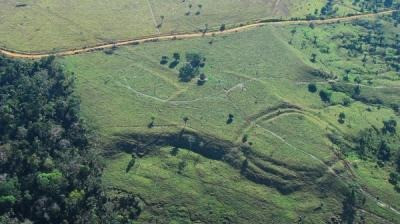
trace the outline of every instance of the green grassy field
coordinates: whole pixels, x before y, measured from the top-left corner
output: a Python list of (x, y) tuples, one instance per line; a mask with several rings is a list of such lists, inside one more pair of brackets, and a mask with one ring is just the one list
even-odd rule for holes
[[(207, 159), (189, 151), (181, 149), (176, 156), (171, 155), (171, 148), (166, 147), (161, 149), (153, 155), (138, 160), (134, 167), (126, 173), (126, 165), (132, 157), (128, 154), (119, 154), (112, 158), (114, 162), (107, 167), (104, 178), (104, 184), (133, 192), (144, 192), (140, 194), (148, 207), (145, 212), (137, 222), (147, 222), (180, 223), (207, 222), (212, 223), (263, 223), (267, 220), (276, 223), (289, 223), (297, 219), (299, 215), (309, 214), (321, 204), (322, 200), (308, 192), (299, 192), (283, 197), (276, 191), (254, 183), (244, 178), (234, 169), (222, 162)], [(306, 221), (313, 222), (322, 222), (332, 211), (322, 209), (313, 215), (307, 216)], [(340, 212), (340, 203), (332, 198), (322, 201), (326, 206)], [(178, 170), (180, 161), (185, 161), (186, 165), (180, 174)]]
[(209, 0), (189, 0), (185, 1), (171, 0), (132, 0), (100, 1), (88, 0), (83, 2), (75, 0), (66, 2), (61, 1), (29, 0), (18, 1), (14, 0), (0, 2), (0, 46), (11, 50), (28, 52), (59, 51), (65, 49), (80, 48), (96, 44), (140, 37), (162, 33), (193, 31), (204, 29), (206, 23), (209, 29), (219, 28), (221, 24), (230, 25), (249, 22), (255, 19), (288, 17), (293, 15), (303, 17), (322, 5), (324, 1), (316, 0), (312, 2), (301, 0), (291, 1), (285, 0), (277, 2), (273, 1), (255, 0), (244, 1), (234, 0), (213, 1)]
[[(162, 220), (166, 223), (215, 222), (257, 223), (274, 222), (283, 223), (296, 221), (304, 215), (306, 223), (320, 223), (340, 214), (342, 206), (344, 186), (348, 184), (367, 188), (373, 196), (386, 194), (385, 190), (379, 190), (363, 167), (372, 166), (373, 162), (365, 161), (352, 176), (339, 154), (342, 149), (329, 140), (328, 133), (345, 137), (356, 136), (360, 130), (371, 126), (382, 127), (382, 122), (390, 118), (398, 119), (391, 108), (351, 101), (346, 107), (340, 104), (347, 95), (334, 91), (331, 104), (323, 103), (317, 93), (309, 93), (307, 83), (317, 83), (317, 89), (331, 89), (325, 79), (316, 74), (316, 69), (323, 65), (309, 62), (309, 51), (292, 47), (285, 38), (292, 28), (266, 26), (258, 29), (233, 35), (167, 42), (154, 42), (136, 46), (120, 47), (111, 54), (100, 52), (66, 57), (61, 60), (67, 70), (76, 74), (78, 92), (81, 97), (83, 115), (98, 133), (107, 150), (119, 151), (116, 142), (135, 145), (137, 140), (162, 136), (178, 133), (183, 129), (188, 133), (194, 133), (194, 141), (228, 142), (228, 153), (216, 160), (190, 150), (180, 149), (177, 156), (171, 155), (172, 142), (164, 142), (162, 147), (151, 147), (149, 153), (137, 159), (133, 168), (126, 172), (131, 156), (125, 153), (118, 153), (108, 158), (104, 178), (105, 187), (122, 189), (136, 194), (146, 202), (146, 207), (140, 220), (144, 222)], [(206, 58), (204, 72), (208, 79), (204, 85), (198, 86), (195, 79), (188, 83), (178, 81), (178, 70), (184, 62), (184, 53), (199, 53)], [(372, 197), (366, 197), (365, 207), (357, 213), (356, 218), (364, 217), (368, 223), (380, 223), (384, 219), (397, 223), (397, 213), (380, 207)], [(396, 208), (397, 204), (391, 201), (400, 195), (392, 190), (389, 197), (381, 197), (382, 201)], [(168, 68), (174, 52), (180, 53), (182, 59), (176, 68)], [(243, 163), (245, 158), (249, 165), (242, 176), (237, 164)], [(339, 112), (345, 112), (346, 118), (343, 124), (338, 122)], [(168, 64), (160, 65), (161, 56), (168, 56)], [(233, 123), (227, 124), (228, 114), (234, 115)], [(391, 187), (387, 181), (381, 180), (386, 190)], [(282, 194), (282, 189), (292, 189), (290, 194)], [(181, 163), (185, 164), (182, 172), (177, 172)], [(248, 136), (247, 143), (241, 143), (244, 135)], [(154, 117), (153, 128), (148, 127)], [(339, 69), (329, 65), (328, 69)], [(182, 120), (188, 116), (187, 124)], [(381, 170), (386, 176), (389, 171)], [(271, 213), (280, 215), (270, 217)], [(126, 152), (131, 153), (131, 146)], [(311, 28), (297, 27), (306, 30)], [(331, 57), (339, 57), (332, 53)]]

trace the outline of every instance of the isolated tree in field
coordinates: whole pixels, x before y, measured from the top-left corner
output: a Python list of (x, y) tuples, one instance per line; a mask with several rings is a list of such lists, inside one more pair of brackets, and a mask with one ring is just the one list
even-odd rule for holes
[(317, 91), (317, 87), (315, 83), (310, 83), (308, 86), (308, 88), (309, 92), (314, 93)]
[(162, 56), (160, 62), (161, 65), (164, 65), (168, 63), (168, 57), (166, 56)]
[(345, 120), (346, 116), (344, 112), (341, 112), (339, 115), (339, 120), (338, 118), (339, 123), (343, 124)]
[(207, 33), (208, 29), (208, 24), (205, 24), (205, 27), (203, 31), (203, 35)]
[(175, 61), (179, 61), (180, 59), (180, 54), (176, 52), (174, 54), (173, 52), (173, 57)]
[(148, 124), (148, 128), (153, 128), (154, 126), (155, 117), (152, 116), (151, 119), (150, 123)]
[(189, 118), (188, 117), (184, 117), (183, 119), (184, 123), (184, 126), (186, 126), (188, 121), (189, 121)]
[(316, 58), (317, 56), (314, 52), (313, 54), (312, 52), (310, 61), (314, 63), (316, 62)]
[(330, 92), (326, 90), (321, 90), (319, 93), (320, 97), (323, 102), (327, 102), (327, 103), (331, 101), (331, 92)]
[(359, 96), (361, 93), (361, 89), (360, 85), (357, 85), (354, 89), (354, 96)]
[(199, 79), (197, 83), (199, 85), (203, 85), (206, 81), (206, 75), (203, 73), (201, 73)]
[(125, 172), (128, 173), (135, 164), (136, 160), (136, 156), (133, 154), (132, 153), (132, 157), (127, 166)]
[(229, 114), (228, 117), (226, 124), (227, 122), (227, 124), (231, 124), (233, 122), (234, 116), (233, 114)]
[(219, 30), (222, 32), (223, 32), (226, 28), (225, 24), (223, 24), (221, 25)]
[(242, 143), (246, 143), (248, 140), (248, 136), (246, 133), (242, 138)]
[(157, 26), (157, 28), (161, 28), (163, 24), (164, 20), (165, 17), (162, 15), (160, 17), (160, 22)]

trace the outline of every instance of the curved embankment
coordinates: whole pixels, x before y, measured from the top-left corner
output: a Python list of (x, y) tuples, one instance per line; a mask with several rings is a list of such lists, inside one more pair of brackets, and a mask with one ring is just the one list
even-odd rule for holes
[(116, 140), (108, 147), (112, 150), (116, 149), (135, 154), (140, 157), (155, 152), (158, 148), (166, 146), (187, 149), (199, 154), (207, 158), (215, 160), (223, 161), (239, 171), (243, 176), (252, 181), (261, 184), (274, 188), (283, 194), (288, 194), (312, 186), (318, 191), (318, 184), (315, 184), (315, 180), (324, 179), (332, 179), (333, 175), (323, 166), (312, 167), (301, 164), (286, 164), (281, 161), (277, 161), (272, 158), (266, 158), (256, 155), (249, 145), (240, 143), (235, 143), (217, 138), (206, 134), (202, 134), (192, 130), (185, 129), (178, 133), (166, 133), (150, 134), (134, 133), (120, 134), (116, 136)]
[(134, 45), (147, 42), (152, 42), (164, 40), (169, 40), (186, 39), (207, 36), (211, 36), (225, 34), (234, 33), (258, 27), (269, 24), (272, 25), (285, 25), (308, 24), (312, 23), (315, 24), (326, 24), (354, 20), (358, 19), (390, 14), (399, 10), (389, 10), (380, 12), (349, 16), (326, 19), (304, 20), (262, 20), (246, 25), (242, 25), (238, 27), (233, 28), (222, 31), (200, 32), (157, 35), (128, 40), (123, 40), (112, 43), (102, 44), (90, 47), (87, 47), (79, 49), (75, 49), (52, 53), (39, 53), (41, 54), (18, 52), (6, 49), (0, 49), (0, 53), (10, 57), (18, 58), (31, 59), (38, 59), (49, 56), (53, 55), (58, 56), (63, 56), (79, 54), (109, 48), (126, 45)]

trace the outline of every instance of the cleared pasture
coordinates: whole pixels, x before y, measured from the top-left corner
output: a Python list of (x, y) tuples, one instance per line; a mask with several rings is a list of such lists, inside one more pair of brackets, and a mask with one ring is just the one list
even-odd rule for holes
[(320, 7), (321, 0), (316, 0), (317, 5), (303, 0), (284, 0), (280, 1), (268, 0), (250, 0), (246, 1), (234, 0), (222, 0), (218, 1), (206, 0), (189, 0), (185, 1), (175, 0), (126, 0), (104, 1), (87, 0), (83, 1), (74, 0), (68, 1), (24, 0), (8, 0), (0, 2), (0, 47), (16, 51), (31, 52), (53, 52), (68, 49), (80, 48), (99, 44), (163, 33), (194, 31), (205, 28), (205, 23), (210, 28), (219, 28), (221, 24), (230, 25), (249, 22), (255, 19), (289, 17), (293, 14), (302, 17)]
[[(162, 207), (163, 211), (147, 207), (141, 219), (148, 221), (155, 214), (171, 221), (184, 222), (188, 220), (188, 215), (196, 211), (200, 220), (220, 221), (221, 217), (230, 216), (240, 223), (247, 214), (252, 214), (251, 220), (255, 223), (266, 220), (271, 221), (297, 220), (296, 216), (307, 214), (310, 222), (320, 222), (328, 217), (339, 213), (342, 200), (341, 195), (323, 195), (325, 208), (318, 212), (311, 212), (311, 207), (318, 207), (319, 201), (312, 196), (323, 190), (326, 182), (331, 181), (328, 188), (337, 187), (351, 180), (346, 166), (337, 155), (338, 148), (329, 141), (328, 134), (354, 135), (369, 124), (382, 125), (383, 120), (394, 116), (394, 112), (384, 107), (379, 110), (375, 107), (353, 102), (347, 108), (337, 104), (329, 105), (322, 102), (318, 94), (308, 92), (307, 83), (318, 83), (318, 89), (328, 88), (325, 80), (315, 74), (314, 64), (309, 62), (305, 53), (295, 49), (281, 38), (281, 28), (267, 26), (254, 30), (232, 35), (166, 42), (156, 42), (118, 48), (110, 54), (100, 52), (66, 57), (61, 61), (67, 70), (76, 74), (78, 91), (81, 97), (83, 115), (94, 126), (105, 144), (119, 139), (119, 134), (139, 133), (144, 136), (151, 134), (177, 133), (184, 128), (200, 134), (231, 142), (240, 143), (245, 135), (252, 149), (248, 157), (253, 168), (263, 177), (279, 183), (300, 182), (308, 175), (301, 172), (319, 171), (325, 174), (321, 177), (315, 174), (313, 182), (290, 196), (282, 196), (272, 187), (258, 185), (250, 191), (269, 191), (266, 201), (272, 212), (275, 208), (285, 207), (286, 211), (279, 220), (265, 216), (264, 207), (243, 213), (236, 213), (240, 208), (230, 200), (242, 200), (250, 203), (260, 203), (239, 192), (250, 190), (251, 182), (239, 175), (239, 170), (221, 161), (207, 159), (201, 155), (181, 149), (178, 157), (170, 156), (170, 148), (164, 148), (136, 160), (136, 166), (127, 174), (125, 170), (131, 158), (129, 154), (122, 154), (109, 158), (104, 179), (106, 185), (134, 192)], [(206, 84), (198, 86), (195, 79), (187, 83), (178, 81), (178, 69), (183, 66), (185, 53), (198, 53), (207, 58), (203, 70), (207, 77)], [(379, 211), (387, 220), (396, 215), (383, 209), (375, 202), (367, 197), (368, 211)], [(190, 202), (206, 198), (215, 210), (214, 214), (206, 218), (207, 208)], [(309, 202), (299, 203), (306, 207), (303, 209), (294, 208), (300, 204), (292, 200), (300, 195), (310, 198)], [(176, 68), (169, 68), (174, 53), (180, 53), (181, 59)], [(338, 123), (338, 115), (341, 111), (348, 115), (344, 124)], [(185, 170), (180, 174), (176, 173), (181, 161), (185, 161)], [(368, 213), (363, 216), (372, 222), (380, 219)], [(236, 186), (237, 192), (231, 192), (223, 186)], [(228, 114), (234, 115), (232, 124), (227, 124)], [(159, 60), (166, 55), (168, 63), (161, 65)], [(342, 95), (336, 92), (334, 96), (340, 102)], [(339, 172), (338, 176), (331, 176), (328, 172)], [(185, 124), (183, 117), (190, 118)], [(225, 167), (215, 171), (214, 167)], [(356, 115), (363, 110), (363, 116)], [(148, 127), (154, 119), (153, 127)], [(191, 158), (182, 158), (183, 154)], [(231, 179), (232, 175), (240, 179)], [(244, 210), (251, 209), (245, 205)], [(367, 112), (368, 106), (373, 109)], [(213, 182), (223, 180), (227, 182)]]

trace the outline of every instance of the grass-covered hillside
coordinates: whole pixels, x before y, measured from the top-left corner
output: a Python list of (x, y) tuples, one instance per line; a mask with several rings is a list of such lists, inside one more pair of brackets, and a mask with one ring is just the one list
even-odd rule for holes
[[(340, 79), (335, 66), (320, 62), (319, 54), (314, 60), (310, 60), (312, 52), (306, 48), (312, 44), (304, 40), (306, 47), (297, 47), (302, 38), (291, 38), (301, 31), (322, 34), (323, 26), (311, 27), (304, 25), (296, 27), (276, 26), (268, 26), (232, 35), (166, 42), (155, 42), (63, 58), (64, 67), (76, 75), (78, 91), (81, 95), (83, 115), (97, 132), (106, 154), (107, 164), (103, 177), (104, 185), (111, 190), (118, 189), (135, 194), (145, 202), (145, 208), (139, 217), (140, 222), (190, 223), (194, 222), (225, 223), (278, 223), (299, 222), (312, 223), (335, 222), (340, 220), (372, 223), (399, 222), (400, 194), (396, 192), (395, 178), (389, 182), (389, 177), (397, 175), (396, 166), (398, 136), (397, 131), (398, 116), (391, 105), (373, 103), (357, 95), (333, 87), (348, 84)], [(340, 46), (331, 40), (331, 49), (325, 57), (339, 57)], [(349, 82), (352, 89), (360, 88), (363, 94), (369, 92), (369, 88)], [(383, 29), (384, 36), (390, 36), (391, 32)], [(385, 80), (392, 85), (396, 85), (395, 80)], [(349, 23), (332, 27), (353, 26)]]
[(82, 1), (0, 0), (0, 51), (9, 56), (42, 60), (16, 60), (0, 56), (0, 223), (103, 223), (107, 224), (150, 223), (400, 223), (400, 11), (400, 0), (341, 0), (142, 0)]
[(303, 17), (323, 4), (318, 1), (312, 4), (304, 0), (292, 2), (287, 0), (278, 2), (257, 0), (242, 1), (238, 0), (222, 0), (218, 1), (206, 0), (131, 0), (97, 1), (93, 0), (79, 1), (75, 0), (67, 1), (24, 0), (22, 1), (10, 0), (0, 2), (0, 46), (8, 49), (27, 52), (54, 51), (65, 49), (78, 48), (91, 45), (119, 40), (136, 38), (144, 36), (175, 32), (194, 31), (207, 28), (212, 29), (219, 28), (222, 23), (228, 25), (242, 23), (261, 18), (273, 18), (286, 17), (293, 13)]
[(262, 19), (274, 19), (311, 18), (342, 16), (382, 10), (394, 7), (397, 0), (385, 0), (392, 4), (377, 2), (372, 4), (365, 0), (350, 2), (352, 1), (298, 0), (221, 0), (217, 1), (209, 0), (125, 0), (103, 1), (88, 0), (82, 1), (75, 0), (65, 1), (25, 0), (9, 0), (0, 2), (0, 48), (22, 52), (56, 52), (68, 49), (81, 48), (106, 43), (112, 43), (119, 40), (133, 39), (151, 35), (163, 35), (172, 33), (191, 32), (202, 30), (218, 30), (222, 25), (228, 27), (251, 22)]

